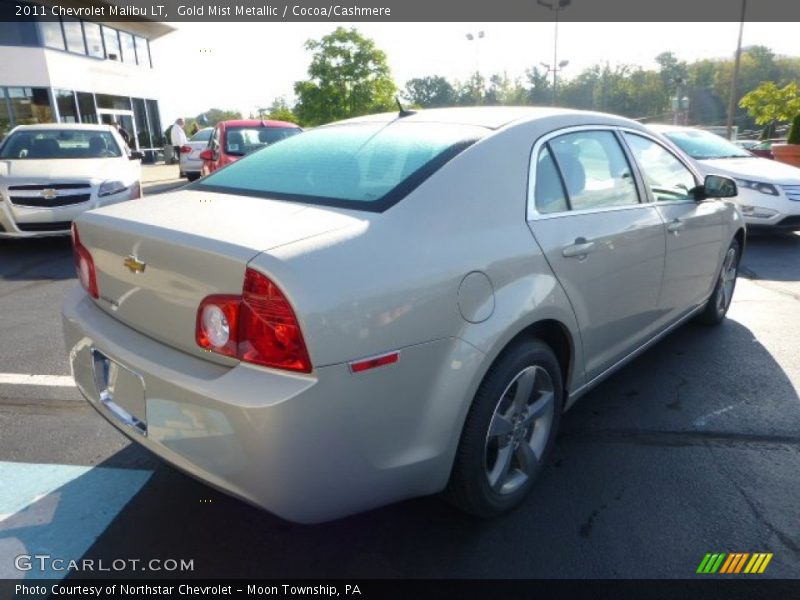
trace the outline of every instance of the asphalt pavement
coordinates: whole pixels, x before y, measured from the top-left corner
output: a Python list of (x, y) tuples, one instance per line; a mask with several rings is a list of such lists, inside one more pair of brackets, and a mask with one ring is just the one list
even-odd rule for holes
[[(226, 577), (343, 577), (600, 578), (613, 577), (692, 578), (706, 552), (773, 552), (773, 557), (762, 577), (794, 578), (800, 574), (800, 349), (800, 235), (750, 238), (729, 318), (722, 327), (684, 326), (587, 395), (565, 416), (553, 458), (528, 501), (511, 515), (490, 522), (467, 518), (436, 497), (412, 500), (323, 525), (295, 526), (218, 492), (174, 470), (124, 437), (93, 411), (61, 377), (69, 374), (58, 313), (64, 292), (76, 284), (68, 239), (0, 241), (0, 478), (14, 484), (0, 488), (0, 577), (20, 577), (12, 558), (45, 545), (51, 553), (72, 558), (191, 560), (192, 572), (158, 572), (158, 576)], [(153, 576), (133, 565), (118, 573), (86, 573), (82, 576)], [(3, 374), (52, 376), (28, 382), (3, 383)]]

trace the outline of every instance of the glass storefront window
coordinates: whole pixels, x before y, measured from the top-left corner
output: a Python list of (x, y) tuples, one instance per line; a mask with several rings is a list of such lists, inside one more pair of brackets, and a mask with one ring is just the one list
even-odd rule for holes
[(61, 123), (78, 123), (78, 113), (73, 92), (66, 90), (54, 90), (54, 94), (58, 108), (59, 115)]
[(6, 102), (4, 89), (0, 87), (0, 142), (6, 136), (11, 127), (10, 115), (8, 114), (8, 110)]
[(132, 110), (130, 100), (130, 98), (126, 97), (104, 94), (96, 94), (96, 100), (97, 108), (104, 109), (127, 110)]
[(119, 36), (121, 44), (123, 61), (127, 64), (137, 64), (133, 36), (129, 33), (120, 31)]
[(65, 46), (63, 34), (61, 27), (61, 23), (58, 21), (40, 21), (39, 26), (43, 41), (46, 47), (64, 50)]
[(106, 55), (107, 59), (120, 61), (121, 59), (120, 45), (117, 30), (104, 26), (102, 27), (103, 33), (103, 38), (105, 43)]
[[(18, 21), (14, 22), (6, 21), (0, 21), (0, 40), (3, 40), (3, 45), (20, 46), (38, 46), (39, 44), (36, 27), (36, 23), (32, 21)], [(4, 112), (4, 108), (0, 113)]]
[(88, 54), (93, 57), (104, 58), (105, 54), (100, 25), (88, 22), (83, 22), (85, 37), (88, 48)]
[(86, 48), (84, 42), (83, 33), (81, 23), (78, 19), (68, 18), (64, 18), (62, 23), (66, 39), (67, 50), (75, 53), (86, 54)]
[(157, 101), (148, 99), (146, 102), (150, 128), (149, 126), (153, 147), (163, 147), (165, 142), (161, 127), (161, 121)]
[(151, 67), (151, 63), (149, 50), (148, 43), (146, 39), (138, 36), (135, 37), (135, 42), (138, 60), (138, 63), (140, 66)]
[(11, 87), (6, 90), (10, 99), (12, 116), (16, 125), (25, 124), (46, 123), (53, 122), (54, 117), (47, 88), (19, 88)]
[(78, 107), (81, 121), (83, 123), (96, 123), (98, 122), (96, 109), (94, 101), (93, 94), (82, 92), (77, 92)]
[(145, 101), (140, 98), (133, 98), (132, 101), (133, 105), (134, 117), (136, 124), (138, 147), (141, 148), (148, 148), (152, 147), (148, 125), (147, 116), (145, 108)]

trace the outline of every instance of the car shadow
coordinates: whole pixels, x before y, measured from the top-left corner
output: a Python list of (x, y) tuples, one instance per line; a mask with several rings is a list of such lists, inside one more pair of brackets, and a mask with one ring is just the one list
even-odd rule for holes
[(747, 243), (741, 266), (742, 274), (754, 279), (780, 281), (800, 281), (800, 234), (790, 233), (748, 233)]
[[(325, 524), (309, 526), (291, 524), (219, 492), (172, 469), (138, 446), (128, 446), (98, 467), (154, 469), (151, 477), (84, 555), (83, 559), (182, 559), (192, 561), (193, 571), (156, 572), (131, 569), (107, 573), (72, 573), (69, 577), (316, 577), (534, 577), (690, 576), (710, 540), (729, 540), (746, 534), (759, 541), (764, 534), (755, 518), (748, 521), (749, 507), (734, 476), (722, 469), (696, 466), (714, 462), (714, 453), (799, 443), (800, 417), (797, 392), (781, 367), (749, 329), (731, 319), (717, 329), (691, 325), (681, 328), (588, 394), (564, 417), (554, 453), (524, 506), (501, 518), (487, 521), (467, 517), (435, 497), (411, 500)], [(57, 490), (61, 499), (48, 526), (75, 520), (79, 503), (68, 501), (72, 495), (84, 497), (82, 477)], [(765, 470), (760, 485), (780, 487)], [(758, 510), (768, 513), (772, 507), (761, 497)], [(786, 489), (780, 497), (795, 497), (796, 489)], [(744, 511), (744, 518), (729, 518)], [(724, 505), (726, 510), (708, 509)]]
[(62, 280), (76, 277), (69, 235), (61, 237), (17, 239), (0, 239), (0, 280), (14, 281)]

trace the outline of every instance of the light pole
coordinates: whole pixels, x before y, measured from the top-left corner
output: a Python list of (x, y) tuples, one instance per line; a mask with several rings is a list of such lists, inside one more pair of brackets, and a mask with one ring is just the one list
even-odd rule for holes
[(557, 89), (557, 78), (559, 70), (568, 64), (568, 61), (558, 62), (558, 34), (559, 12), (571, 4), (571, 0), (553, 0), (551, 3), (546, 0), (536, 0), (539, 5), (554, 11), (554, 47), (552, 67), (548, 66), (548, 71), (552, 70), (553, 74), (553, 97), (552, 104), (556, 105)]
[(553, 73), (553, 84), (552, 105), (555, 106), (556, 102), (556, 93), (557, 75), (559, 71), (563, 70), (563, 68), (569, 65), (569, 60), (562, 60), (556, 66), (552, 66), (547, 63), (543, 62), (539, 64), (546, 70), (548, 74), (552, 71)]
[(739, 33), (733, 73), (731, 83), (726, 128), (727, 139), (731, 140), (732, 134), (734, 117), (736, 106), (736, 95), (738, 84), (738, 78), (740, 66), (742, 38), (746, 8), (746, 0), (742, 0), (741, 15)]
[(475, 41), (476, 71), (477, 77), (475, 83), (475, 90), (476, 102), (479, 103), (480, 101), (481, 92), (479, 87), (480, 83), (480, 42), (485, 36), (485, 32), (481, 30), (474, 34), (471, 32), (467, 33), (465, 37), (469, 41)]

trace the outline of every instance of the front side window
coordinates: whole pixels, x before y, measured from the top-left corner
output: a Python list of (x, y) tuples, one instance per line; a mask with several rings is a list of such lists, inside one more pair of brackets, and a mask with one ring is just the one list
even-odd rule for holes
[(615, 135), (609, 131), (582, 131), (558, 136), (547, 143), (554, 156), (556, 164), (567, 191), (570, 206), (572, 210), (581, 210), (639, 204), (639, 199), (631, 169)]
[(685, 200), (694, 199), (692, 190), (697, 186), (694, 176), (681, 161), (659, 144), (642, 136), (625, 132), (625, 138), (642, 172), (645, 182), (656, 201), (679, 200)]
[(321, 127), (268, 146), (207, 177), (193, 188), (298, 201), (314, 204), (324, 204), (380, 212), (397, 202), (453, 157), (489, 131), (481, 127), (436, 123), (395, 122), (361, 123)]
[(122, 156), (122, 152), (110, 132), (106, 131), (51, 129), (45, 130), (23, 130), (15, 132), (6, 139), (0, 149), (0, 159), (22, 159), (33, 160), (56, 159), (86, 159), (116, 157)]

